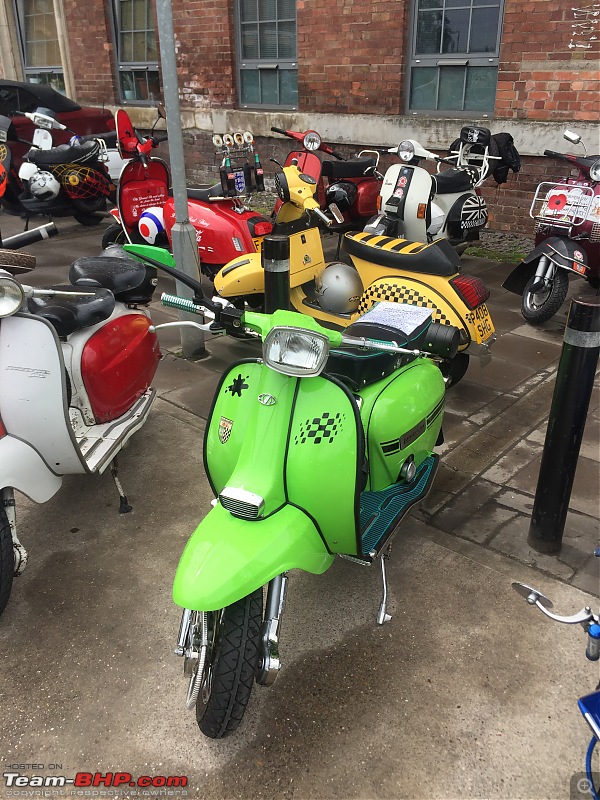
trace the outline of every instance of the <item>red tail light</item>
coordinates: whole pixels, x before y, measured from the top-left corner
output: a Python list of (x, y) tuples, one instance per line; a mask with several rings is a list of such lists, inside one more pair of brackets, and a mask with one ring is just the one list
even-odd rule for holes
[(478, 278), (467, 276), (459, 276), (450, 280), (450, 284), (471, 310), (475, 309), (489, 298), (490, 292), (482, 281)]
[(267, 235), (271, 233), (273, 229), (273, 225), (269, 222), (259, 222), (254, 225), (254, 236), (258, 237)]

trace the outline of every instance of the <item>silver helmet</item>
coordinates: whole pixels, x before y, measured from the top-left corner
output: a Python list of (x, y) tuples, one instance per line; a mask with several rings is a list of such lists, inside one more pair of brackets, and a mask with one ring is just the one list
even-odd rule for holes
[(353, 267), (342, 262), (333, 262), (327, 266), (315, 280), (316, 292), (320, 306), (325, 311), (336, 314), (351, 314), (358, 309), (363, 290), (362, 282), (358, 273)]

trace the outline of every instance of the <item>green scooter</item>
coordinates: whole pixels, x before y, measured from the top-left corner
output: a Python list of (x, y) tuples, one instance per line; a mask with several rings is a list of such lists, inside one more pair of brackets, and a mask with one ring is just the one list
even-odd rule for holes
[[(456, 353), (460, 339), (458, 328), (432, 322), (430, 309), (382, 301), (342, 332), (327, 329), (306, 315), (280, 309), (270, 314), (245, 312), (204, 299), (199, 284), (175, 269), (166, 269), (195, 291), (194, 300), (162, 295), (164, 305), (206, 315), (212, 322), (165, 323), (170, 325), (193, 324), (213, 334), (251, 332), (262, 338), (262, 358), (244, 359), (227, 370), (219, 383), (207, 423), (204, 445), (204, 467), (217, 500), (188, 541), (177, 568), (173, 589), (174, 602), (184, 609), (176, 649), (189, 679), (186, 706), (195, 712), (200, 731), (214, 739), (231, 734), (241, 722), (254, 682), (270, 686), (280, 670), (279, 642), (289, 569), (300, 569), (319, 575), (328, 569), (337, 555), (367, 566), (381, 556), (383, 595), (376, 622), (388, 622), (385, 563), (394, 529), (409, 510), (429, 493), (439, 460), (432, 448), (441, 442), (445, 389), (442, 373), (430, 356), (449, 358)], [(169, 253), (138, 245), (124, 249), (161, 268)]]

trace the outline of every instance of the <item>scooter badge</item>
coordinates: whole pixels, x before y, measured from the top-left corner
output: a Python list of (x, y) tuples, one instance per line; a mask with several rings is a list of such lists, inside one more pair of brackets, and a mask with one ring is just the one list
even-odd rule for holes
[(267, 393), (263, 393), (258, 396), (258, 401), (262, 404), (266, 406), (271, 406), (275, 405), (277, 401), (275, 397)]
[(221, 417), (219, 424), (218, 433), (218, 437), (221, 444), (225, 444), (228, 440), (230, 436), (233, 424), (234, 422), (224, 417)]

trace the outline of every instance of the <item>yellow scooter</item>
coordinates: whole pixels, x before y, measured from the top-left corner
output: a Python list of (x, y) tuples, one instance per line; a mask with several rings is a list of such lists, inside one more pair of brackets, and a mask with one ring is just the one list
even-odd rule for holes
[[(317, 184), (313, 177), (304, 173), (293, 163), (275, 175), (276, 191), (282, 202), (273, 232), (290, 236), (290, 304), (292, 309), (313, 317), (326, 326), (339, 329), (346, 327), (378, 301), (394, 301), (432, 308), (434, 321), (458, 327), (460, 334), (459, 355), (439, 365), (449, 384), (456, 384), (466, 373), (470, 353), (489, 358), (488, 348), (494, 338), (494, 326), (485, 303), (490, 293), (480, 279), (460, 274), (460, 259), (453, 247), (445, 240), (422, 243), (364, 232), (346, 232), (341, 246), (353, 264), (337, 261), (326, 264), (319, 229), (320, 224), (328, 226), (335, 221), (322, 212), (314, 196)], [(225, 265), (214, 279), (215, 290), (221, 297), (256, 308), (261, 307), (264, 288), (264, 276), (260, 252), (238, 256)], [(337, 209), (330, 207), (334, 216)]]

